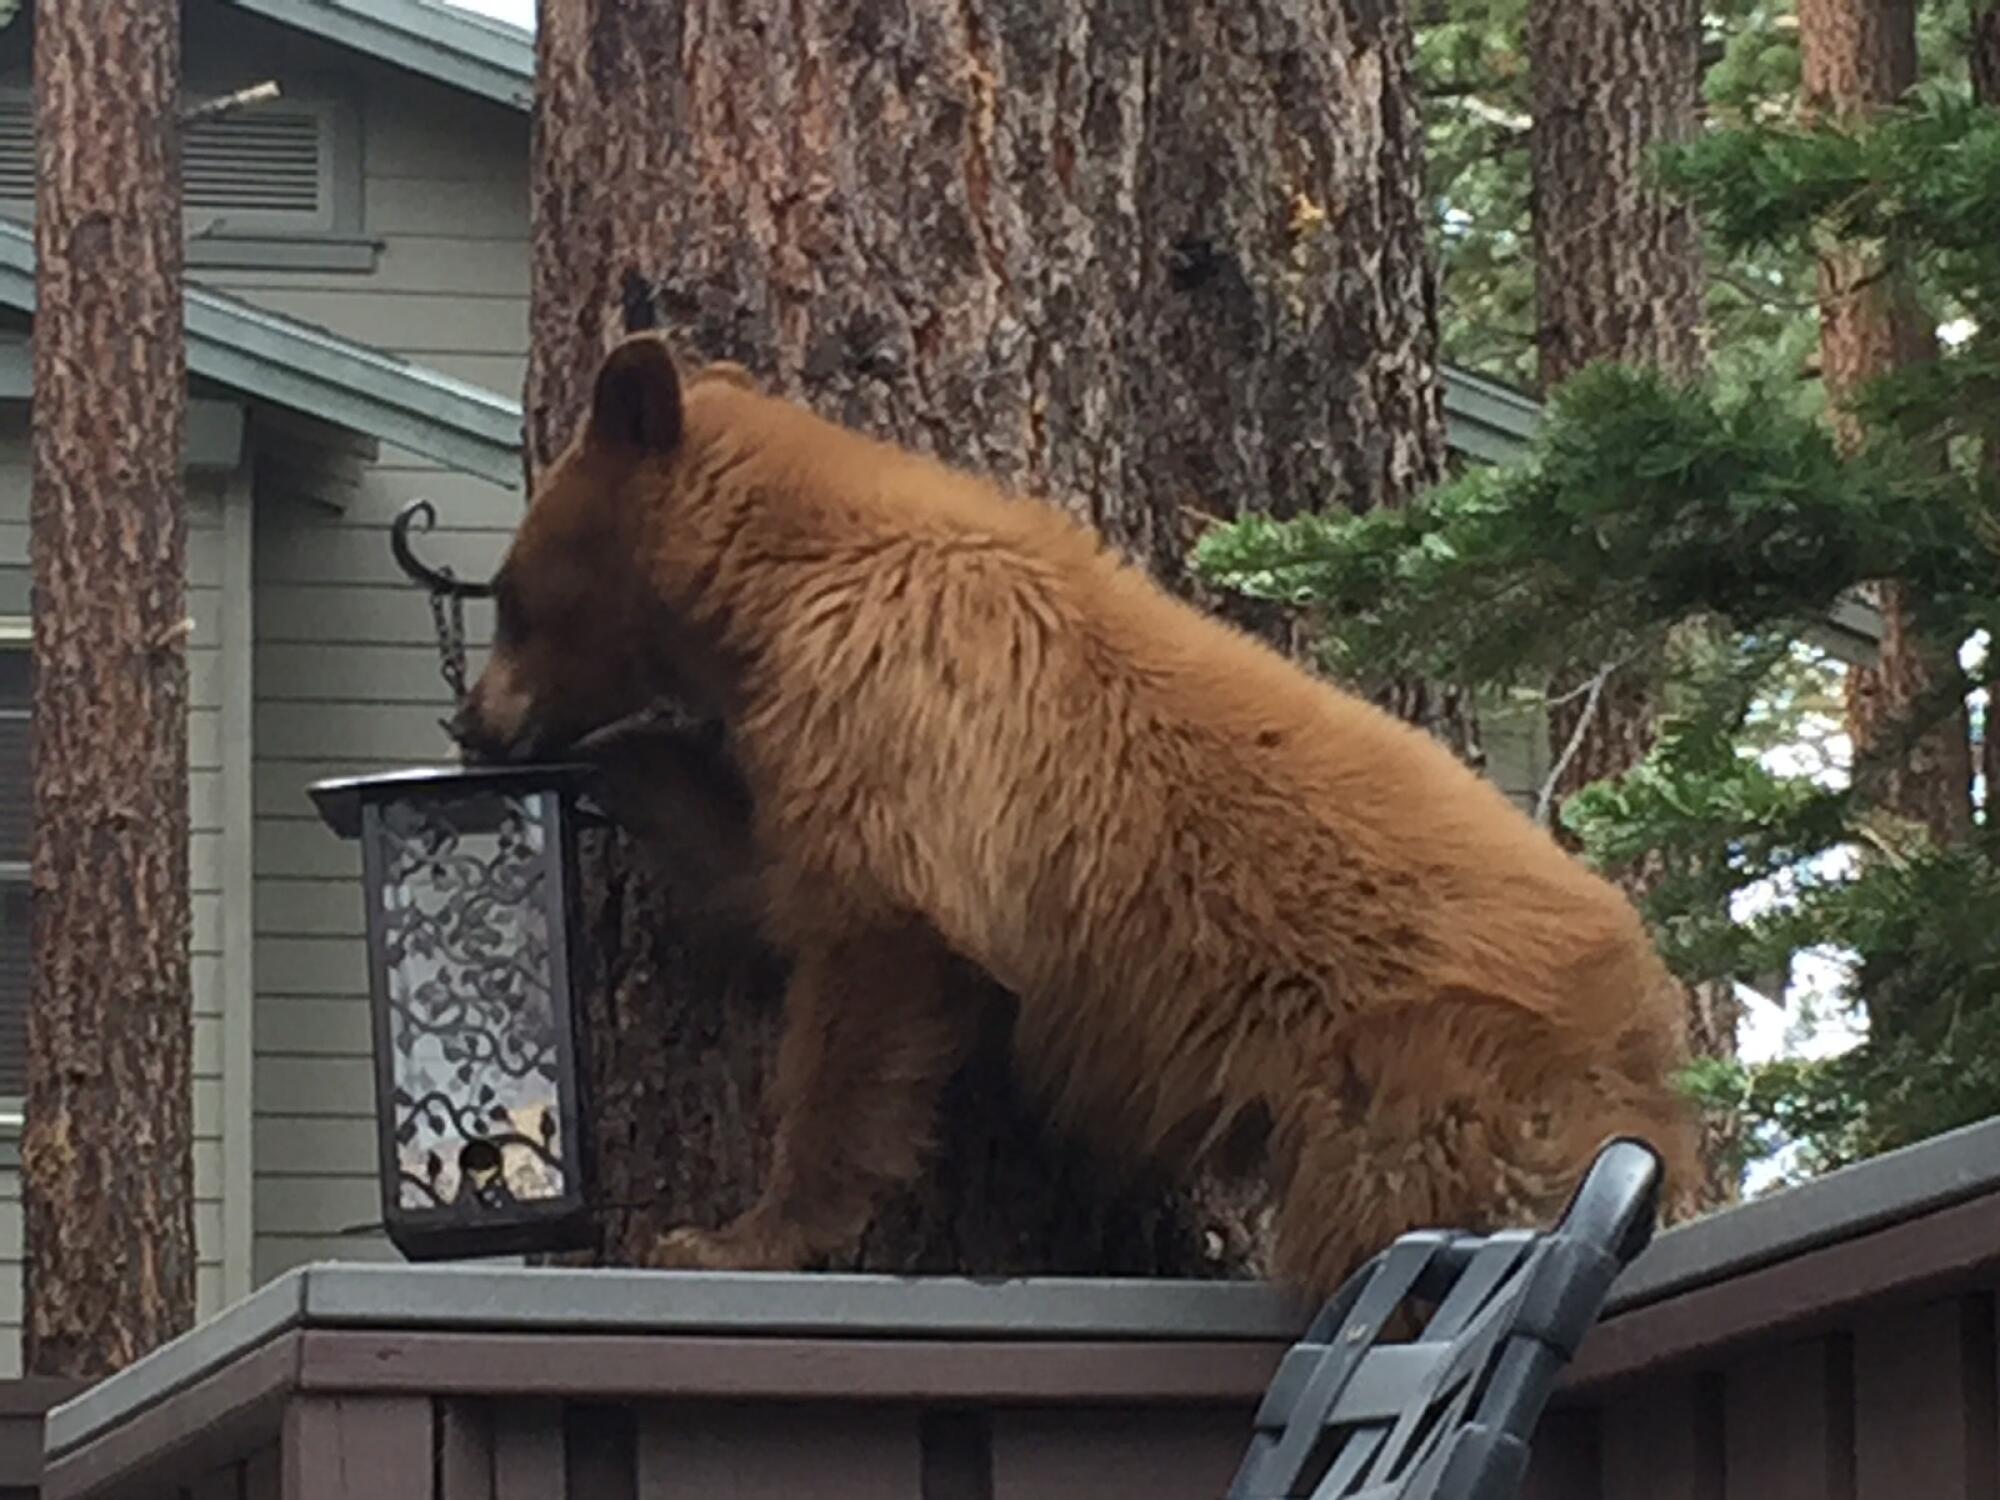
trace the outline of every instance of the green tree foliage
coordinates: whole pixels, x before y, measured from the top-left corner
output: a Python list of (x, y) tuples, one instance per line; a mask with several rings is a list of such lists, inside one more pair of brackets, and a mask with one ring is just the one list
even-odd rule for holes
[(1839, 596), (1893, 560), (1900, 575), (1948, 582), (1966, 568), (1956, 548), (1973, 536), (1956, 489), (1900, 461), (1900, 444), (1887, 443), (1844, 463), (1824, 430), (1755, 389), (1730, 397), (1709, 384), (1677, 388), (1658, 375), (1601, 364), (1556, 392), (1531, 457), (1519, 465), (1473, 470), (1416, 505), (1352, 520), (1324, 513), (1285, 523), (1257, 517), (1205, 537), (1199, 566), (1243, 593), (1319, 607), (1333, 625), (1322, 641), (1329, 668), (1348, 679), (1407, 670), (1493, 686), (1538, 682), (1565, 660), (1626, 661), (1660, 653), (1682, 620), (1705, 612), (1740, 630), (1779, 630), (1824, 617)]
[[(1722, 295), (1739, 295), (1735, 338), (1763, 343), (1694, 386), (1607, 365), (1585, 371), (1553, 395), (1541, 435), (1524, 462), (1467, 473), (1399, 512), (1242, 521), (1207, 535), (1195, 564), (1215, 584), (1308, 609), (1327, 668), (1364, 684), (1410, 674), (1533, 697), (1564, 663), (1641, 664), (1660, 686), (1664, 733), (1640, 766), (1570, 798), (1563, 819), (1604, 869), (1657, 854), (1667, 870), (1646, 910), (1668, 960), (1689, 980), (1770, 976), (1803, 954), (1845, 954), (1850, 964), (1831, 1005), (1866, 1008), (1867, 1040), (1833, 1059), (1701, 1064), (1686, 1085), (1716, 1107), (1742, 1111), (1752, 1155), (1788, 1140), (1815, 1171), (2000, 1112), (2000, 824), (1992, 795), (1972, 836), (1948, 848), (1868, 803), (1865, 776), (1830, 773), (1801, 732), (1824, 713), (1836, 667), (1817, 645), (1831, 612), (1862, 583), (1900, 581), (1928, 638), (1975, 643), (2000, 636), (2000, 489), (1992, 456), (2000, 439), (2000, 112), (1976, 106), (1944, 67), (1899, 111), (1861, 130), (1799, 126), (1781, 102), (1796, 53), (1769, 14), (1727, 39), (1708, 76), (1717, 118), (1703, 137), (1660, 162), (1665, 180), (1699, 207)], [(1861, 395), (1870, 440), (1843, 459), (1796, 361), (1811, 344), (1810, 269), (1815, 249), (1832, 240), (1873, 242), (1914, 274), (1939, 321), (1962, 318), (1977, 329), (1931, 365), (1876, 384)], [(1918, 708), (1904, 744), (1973, 695), (1993, 669), (1975, 661)]]

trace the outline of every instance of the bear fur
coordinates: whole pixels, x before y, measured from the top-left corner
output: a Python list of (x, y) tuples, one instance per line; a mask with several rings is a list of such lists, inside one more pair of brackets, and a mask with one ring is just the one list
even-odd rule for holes
[[(1630, 903), (1437, 742), (1166, 592), (1067, 515), (759, 392), (734, 366), (681, 373), (663, 340), (639, 334), (606, 357), (581, 432), (540, 483), (497, 578), (496, 644), (458, 723), (471, 753), (512, 759), (562, 756), (597, 729), (670, 698), (718, 716), (745, 787), (760, 929), (794, 961), (773, 1087), (776, 1134), (770, 1177), (753, 1209), (720, 1230), (677, 1229), (659, 1243), (656, 1265), (796, 1269), (853, 1245), (886, 1195), (921, 1172), (942, 1087), (962, 1060), (977, 1019), (947, 983), (954, 954), (975, 963), (1017, 995), (1016, 1063), (1057, 1124), (1113, 1150), (1180, 1169), (1250, 1121), (1262, 1128), (1277, 1194), (1275, 1268), (1299, 1289), (1322, 1295), (1397, 1234), (1422, 1226), (1489, 1228), (1550, 1220), (1608, 1137), (1641, 1136), (1666, 1158), (1670, 1194), (1697, 1179), (1695, 1122), (1669, 1080), (1683, 1059), (1682, 1002)], [(677, 770), (636, 757), (668, 800)]]

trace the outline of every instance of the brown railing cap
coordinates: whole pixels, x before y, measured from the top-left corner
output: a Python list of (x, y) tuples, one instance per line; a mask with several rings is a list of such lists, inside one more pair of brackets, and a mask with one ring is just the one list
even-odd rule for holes
[(1607, 1317), (1827, 1246), (1930, 1214), (1969, 1199), (2000, 1191), (2000, 1118), (1968, 1126), (1663, 1232), (1617, 1282), (1606, 1304)]
[(298, 1329), (389, 1329), (411, 1332), (594, 1334), (701, 1334), (755, 1337), (1054, 1341), (1290, 1342), (1302, 1330), (1310, 1311), (1266, 1284), (1240, 1282), (1089, 1278), (970, 1279), (863, 1275), (726, 1274), (597, 1269), (325, 1264), (299, 1268), (50, 1413), (46, 1433), (50, 1455), (63, 1454), (286, 1332)]

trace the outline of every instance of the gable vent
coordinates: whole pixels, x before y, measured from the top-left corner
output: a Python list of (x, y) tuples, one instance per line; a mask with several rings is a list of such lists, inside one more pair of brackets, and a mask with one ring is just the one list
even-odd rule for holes
[(315, 114), (285, 114), (260, 110), (240, 116), (198, 123), (188, 128), (183, 139), (184, 202), (189, 210), (240, 210), (311, 215), (320, 211), (323, 179), (321, 120)]
[(15, 98), (0, 98), (0, 198), (33, 200), (35, 188), (35, 163), (32, 107), (27, 101)]
[[(183, 132), (183, 205), (188, 214), (253, 216), (262, 222), (319, 219), (325, 210), (327, 188), (325, 118), (316, 111), (261, 107), (241, 114), (192, 124)], [(0, 199), (33, 202), (35, 188), (34, 126), (31, 100), (21, 95), (0, 98)]]

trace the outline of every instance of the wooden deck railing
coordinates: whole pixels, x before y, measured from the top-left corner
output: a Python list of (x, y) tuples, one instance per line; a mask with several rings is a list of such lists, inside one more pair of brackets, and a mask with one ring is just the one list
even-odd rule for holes
[[(1305, 1313), (1263, 1287), (1209, 1283), (900, 1280), (892, 1278), (684, 1276), (623, 1272), (317, 1266), (291, 1275), (50, 1415), (44, 1494), (51, 1500), (332, 1500), (1120, 1500), (1217, 1500), (1244, 1448), (1254, 1405)], [(1663, 1235), (1625, 1276), (1538, 1435), (1531, 1500), (2000, 1500), (1994, 1294), (2000, 1291), (2000, 1121)]]
[(1664, 1235), (1627, 1275), (1571, 1371), (1560, 1403), (1538, 1436), (1534, 1500), (2000, 1500), (2000, 1357), (1996, 1356), (1996, 1294), (2000, 1292), (2000, 1120), (1901, 1151)]

